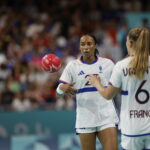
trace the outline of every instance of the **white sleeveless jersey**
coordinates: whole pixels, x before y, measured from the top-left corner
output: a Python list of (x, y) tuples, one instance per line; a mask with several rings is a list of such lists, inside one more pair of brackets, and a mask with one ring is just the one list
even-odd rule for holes
[(99, 57), (97, 60), (92, 63), (88, 63), (84, 62), (79, 59), (73, 61), (68, 64), (64, 70), (60, 78), (60, 83), (70, 83), (75, 82), (74, 86), (77, 90), (76, 97), (76, 106), (77, 104), (76, 111), (76, 128), (94, 127), (99, 126), (110, 123), (117, 123), (118, 119), (112, 100), (109, 101), (103, 98), (96, 89), (96, 88), (90, 85), (89, 82), (89, 74), (93, 74), (101, 76), (103, 84), (107, 86), (109, 80), (111, 75), (114, 64), (108, 59), (103, 58)]
[(114, 68), (113, 71), (110, 81), (111, 84), (115, 87), (121, 88), (122, 90), (122, 100), (121, 104), (120, 123), (121, 133), (127, 136), (133, 136), (150, 135), (150, 56), (149, 59), (149, 67), (147, 71), (146, 73), (145, 71), (144, 79), (140, 80), (133, 76), (129, 76), (129, 74), (133, 74), (134, 70), (128, 67), (128, 65), (131, 59), (131, 57), (129, 57), (117, 63)]

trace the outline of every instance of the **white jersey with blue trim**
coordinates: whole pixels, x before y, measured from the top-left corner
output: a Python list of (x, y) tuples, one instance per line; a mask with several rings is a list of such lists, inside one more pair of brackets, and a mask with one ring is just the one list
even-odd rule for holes
[(126, 135), (127, 136), (133, 136), (150, 135), (150, 56), (149, 59), (149, 67), (145, 73), (144, 78), (141, 80), (137, 78), (134, 76), (129, 76), (130, 74), (134, 74), (134, 69), (128, 67), (128, 65), (132, 57), (128, 57), (121, 61), (116, 64), (113, 70), (112, 77), (111, 75), (110, 83), (115, 87), (121, 88), (122, 90), (121, 112), (120, 115), (120, 126), (122, 134)]
[(114, 65), (112, 61), (108, 59), (99, 57), (95, 62), (89, 63), (84, 62), (80, 59), (75, 60), (69, 63), (64, 70), (60, 78), (60, 83), (70, 83), (75, 82), (74, 86), (77, 90), (76, 97), (76, 106), (77, 104), (76, 111), (76, 128), (94, 127), (99, 126), (110, 123), (114, 123), (114, 124), (118, 122), (118, 117), (113, 103), (112, 100), (109, 101), (103, 98), (96, 89), (96, 88), (90, 85), (89, 82), (89, 75), (92, 74), (96, 75), (101, 76), (103, 84), (103, 85), (107, 86), (112, 72)]

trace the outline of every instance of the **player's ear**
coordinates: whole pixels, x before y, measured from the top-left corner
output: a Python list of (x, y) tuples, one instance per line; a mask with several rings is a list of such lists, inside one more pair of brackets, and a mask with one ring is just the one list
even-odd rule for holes
[(133, 41), (131, 39), (129, 42), (129, 46), (132, 47), (133, 47)]

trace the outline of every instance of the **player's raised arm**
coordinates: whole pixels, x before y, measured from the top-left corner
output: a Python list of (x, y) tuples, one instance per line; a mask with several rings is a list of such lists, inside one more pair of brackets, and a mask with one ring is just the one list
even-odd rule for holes
[(105, 87), (102, 85), (100, 77), (92, 75), (89, 76), (89, 81), (91, 85), (95, 86), (99, 92), (104, 98), (108, 99), (112, 99), (119, 90), (119, 88), (114, 87), (111, 85), (107, 87)]

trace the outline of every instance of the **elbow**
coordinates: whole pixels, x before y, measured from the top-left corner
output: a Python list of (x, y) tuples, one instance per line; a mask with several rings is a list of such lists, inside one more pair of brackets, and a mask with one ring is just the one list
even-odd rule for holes
[(113, 98), (109, 96), (106, 96), (105, 99), (110, 100)]
[(106, 92), (103, 96), (105, 99), (110, 100), (114, 97), (113, 96), (107, 93)]
[(101, 89), (103, 90), (99, 90), (99, 92), (105, 99), (110, 100), (113, 98), (114, 94), (115, 93), (111, 91), (113, 90), (106, 88)]

